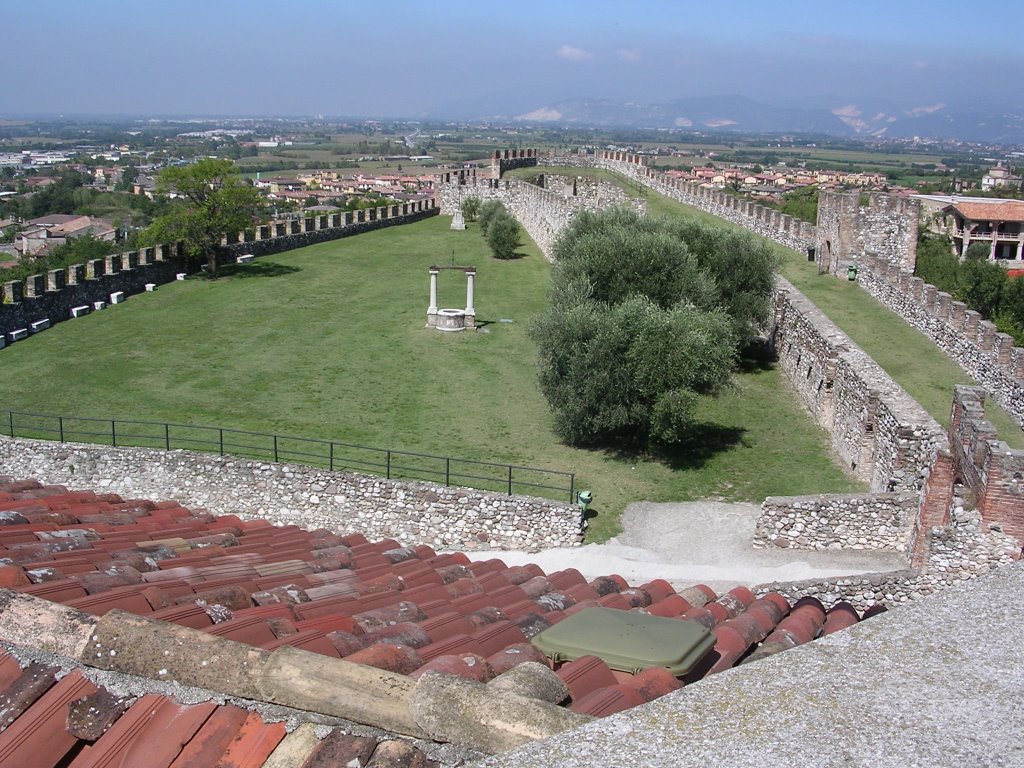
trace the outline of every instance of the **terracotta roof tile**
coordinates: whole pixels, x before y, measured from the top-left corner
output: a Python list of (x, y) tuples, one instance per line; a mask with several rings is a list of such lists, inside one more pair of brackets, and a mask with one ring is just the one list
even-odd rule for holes
[(1024, 201), (969, 201), (961, 200), (949, 206), (945, 209), (956, 209), (964, 218), (976, 221), (1005, 221), (1024, 222)]
[(0, 765), (21, 766), (56, 766), (78, 744), (78, 739), (65, 730), (68, 706), (73, 701), (96, 692), (96, 688), (76, 670), (54, 685), (0, 735)]
[[(363, 536), (244, 521), (232, 516), (217, 518), (171, 505), (121, 501), (39, 486), (22, 490), (34, 497), (0, 502), (20, 505), (14, 517), (0, 519), (0, 548), (19, 564), (0, 568), (0, 578), (23, 583), (32, 565), (38, 584), (19, 584), (17, 589), (99, 614), (116, 607), (269, 650), (289, 646), (417, 677), (431, 670), (446, 670), (480, 682), (526, 661), (551, 664), (529, 640), (569, 615), (596, 605), (697, 622), (714, 631), (715, 647), (685, 676), (688, 682), (806, 641), (857, 622), (857, 612), (842, 603), (826, 614), (819, 601), (805, 598), (792, 607), (777, 593), (755, 600), (750, 590), (740, 587), (720, 596), (704, 584), (676, 592), (668, 582), (657, 579), (635, 587), (615, 573), (589, 581), (573, 568), (545, 574), (536, 564), (509, 567), (499, 559), (472, 562), (462, 553), (437, 554), (428, 546), (402, 546), (393, 540), (369, 541)], [(584, 657), (557, 669), (573, 693), (573, 708), (603, 715), (663, 695), (683, 684), (664, 668), (615, 674), (597, 657)], [(10, 709), (15, 719), (53, 682), (51, 670), (29, 681), (13, 661), (0, 659), (0, 687), (10, 687), (20, 708)], [(232, 726), (242, 716), (219, 712), (177, 759), (179, 768), (214, 744), (223, 745)], [(106, 521), (85, 532), (80, 517), (106, 515)], [(48, 515), (49, 523), (32, 525), (17, 520)], [(276, 745), (280, 738), (259, 736), (257, 742)], [(98, 503), (118, 510), (97, 512)], [(95, 748), (81, 748), (80, 760)]]
[(93, 745), (85, 747), (69, 768), (168, 768), (186, 745), (218, 707), (213, 704), (183, 706), (166, 697), (149, 694), (140, 699)]
[(30, 662), (0, 693), (0, 730), (4, 730), (13, 723), (55, 683), (56, 668)]

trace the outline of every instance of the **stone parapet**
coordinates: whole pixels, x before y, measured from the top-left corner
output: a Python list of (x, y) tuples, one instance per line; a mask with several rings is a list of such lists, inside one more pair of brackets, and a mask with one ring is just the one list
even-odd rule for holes
[(236, 514), (244, 518), (263, 518), (280, 525), (295, 524), (307, 529), (324, 528), (340, 532), (359, 532), (370, 538), (394, 538), (404, 543), (424, 543), (439, 549), (477, 550), (498, 549), (536, 549), (579, 545), (583, 530), (582, 513), (577, 506), (534, 497), (501, 494), (425, 483), (397, 481), (347, 472), (332, 472), (307, 466), (283, 464), (177, 450), (166, 451), (4, 438), (0, 438), (0, 472), (16, 476), (37, 478), (46, 483), (89, 487), (134, 498), (174, 499), (190, 507), (204, 507), (217, 514)]

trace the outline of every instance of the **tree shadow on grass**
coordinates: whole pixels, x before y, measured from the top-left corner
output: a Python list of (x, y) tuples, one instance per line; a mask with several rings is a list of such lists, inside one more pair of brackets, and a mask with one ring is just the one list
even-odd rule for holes
[(272, 278), (294, 273), (302, 270), (298, 267), (272, 262), (261, 261), (242, 264), (231, 264), (218, 268), (218, 277), (244, 278)]
[(607, 449), (606, 453), (621, 461), (650, 461), (662, 463), (673, 470), (700, 469), (717, 454), (731, 450), (743, 444), (743, 439), (747, 430), (741, 427), (733, 427), (710, 423), (694, 424), (683, 439), (671, 445), (665, 446), (653, 446), (645, 451), (633, 451), (618, 449)]
[(746, 346), (740, 353), (737, 365), (737, 372), (743, 374), (771, 370), (777, 362), (776, 356), (765, 339), (755, 339)]
[(716, 455), (733, 449), (743, 443), (743, 438), (747, 430), (741, 427), (726, 426), (710, 423), (701, 423), (693, 426), (684, 439), (670, 446), (657, 447), (651, 452), (651, 456), (674, 470), (699, 469)]

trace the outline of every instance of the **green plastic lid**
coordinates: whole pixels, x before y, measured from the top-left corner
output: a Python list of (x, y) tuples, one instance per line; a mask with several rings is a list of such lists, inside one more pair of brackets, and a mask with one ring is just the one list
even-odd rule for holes
[(632, 673), (651, 667), (665, 667), (675, 676), (684, 675), (715, 646), (715, 637), (707, 628), (693, 621), (661, 617), (638, 612), (600, 607), (586, 608), (568, 617), (534, 637), (531, 642), (555, 663), (574, 660), (589, 655), (600, 657), (611, 669)]

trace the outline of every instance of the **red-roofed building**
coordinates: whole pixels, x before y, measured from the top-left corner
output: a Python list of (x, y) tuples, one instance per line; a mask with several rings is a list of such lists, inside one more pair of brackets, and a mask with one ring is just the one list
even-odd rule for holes
[(1010, 200), (977, 200), (959, 200), (942, 209), (957, 255), (962, 259), (972, 242), (983, 242), (990, 247), (989, 259), (1007, 266), (1020, 265), (1024, 260), (1024, 201)]

